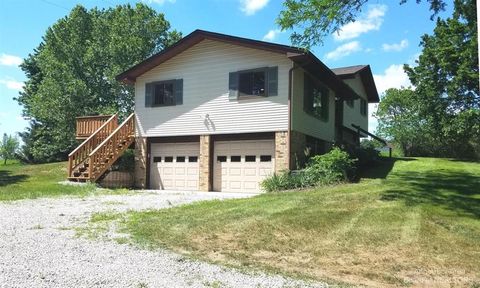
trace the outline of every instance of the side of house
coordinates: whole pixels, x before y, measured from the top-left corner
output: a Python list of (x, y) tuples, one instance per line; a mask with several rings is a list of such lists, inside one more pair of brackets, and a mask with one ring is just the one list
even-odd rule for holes
[[(175, 45), (135, 66), (116, 78), (135, 85), (136, 149), (135, 182), (139, 188), (212, 191), (259, 192), (261, 180), (273, 173), (297, 168), (303, 164), (306, 155), (326, 152), (337, 139), (337, 103), (361, 97), (361, 86), (347, 85), (312, 54), (292, 47), (198, 30), (181, 40)], [(345, 116), (348, 120), (365, 127), (369, 123), (351, 116)]]

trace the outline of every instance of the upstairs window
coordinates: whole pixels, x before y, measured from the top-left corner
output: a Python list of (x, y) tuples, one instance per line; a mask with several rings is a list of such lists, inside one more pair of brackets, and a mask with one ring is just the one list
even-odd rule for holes
[(174, 92), (174, 84), (173, 80), (168, 82), (164, 82), (160, 83), (154, 85), (153, 100), (152, 106), (164, 106), (175, 105)]
[(325, 86), (321, 85), (313, 80), (309, 75), (305, 74), (304, 81), (304, 111), (309, 114), (315, 117), (324, 121), (328, 121), (329, 117), (329, 90)]
[(229, 99), (234, 100), (242, 98), (276, 96), (278, 93), (278, 67), (266, 67), (254, 69), (245, 70), (229, 73)]
[(255, 71), (243, 72), (239, 73), (239, 96), (266, 96), (266, 71), (262, 69), (261, 71)]
[(361, 115), (366, 116), (368, 111), (368, 105), (366, 100), (362, 99), (360, 99), (360, 111)]
[(171, 106), (176, 105), (181, 105), (183, 102), (183, 79), (178, 79), (176, 80), (158, 81), (156, 82), (146, 83), (145, 88), (145, 106), (148, 107)]

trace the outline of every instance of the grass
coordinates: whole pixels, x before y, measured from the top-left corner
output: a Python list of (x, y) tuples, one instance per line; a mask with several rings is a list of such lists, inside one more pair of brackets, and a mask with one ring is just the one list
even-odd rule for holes
[[(480, 164), (446, 159), (418, 158), (384, 160), (380, 166), (367, 172), (359, 183), (326, 187), (300, 192), (291, 192), (261, 195), (253, 198), (202, 202), (163, 210), (136, 212), (130, 211), (122, 218), (123, 232), (129, 233), (133, 242), (145, 247), (166, 247), (185, 254), (211, 261), (239, 267), (260, 267), (266, 270), (336, 283), (349, 283), (380, 287), (391, 286), (478, 286), (480, 282), (480, 185)], [(109, 219), (110, 215), (99, 215), (98, 219)]]
[(17, 162), (9, 162), (5, 165), (0, 164), (0, 201), (4, 201), (26, 199), (33, 199), (43, 197), (55, 197), (68, 195), (71, 196), (87, 196), (93, 194), (119, 194), (128, 193), (127, 189), (117, 189), (113, 190), (107, 189), (99, 189), (93, 184), (78, 186), (62, 185), (57, 182), (66, 180), (67, 174), (67, 162), (62, 162), (45, 164), (29, 165), (24, 165)]

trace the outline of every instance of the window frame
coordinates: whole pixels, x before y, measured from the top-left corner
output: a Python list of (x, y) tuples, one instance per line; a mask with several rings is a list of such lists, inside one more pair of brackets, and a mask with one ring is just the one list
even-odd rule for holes
[[(151, 107), (160, 107), (171, 106), (175, 106), (177, 105), (176, 101), (176, 97), (175, 93), (176, 89), (175, 84), (176, 80), (174, 79), (169, 79), (171, 80), (166, 80), (150, 82), (148, 84), (154, 85), (153, 86), (153, 92), (151, 100)], [(172, 89), (173, 103), (171, 104), (155, 104), (156, 97), (155, 96), (155, 90), (157, 85), (161, 85), (162, 84), (170, 84), (172, 85)]]
[[(304, 103), (304, 112), (311, 116), (324, 122), (329, 122), (330, 116), (330, 89), (325, 85), (318, 82), (313, 79), (313, 77), (306, 73), (304, 73)], [(316, 114), (314, 104), (315, 96), (312, 89), (317, 89), (322, 92), (320, 100), (322, 103), (322, 98), (326, 96), (326, 107), (324, 111), (322, 106), (322, 111), (320, 115)], [(307, 99), (307, 88), (310, 89), (309, 84), (311, 87), (312, 93), (308, 95), (309, 98)], [(312, 107), (306, 107), (308, 103)], [(311, 82), (307, 85), (307, 81)]]
[(361, 98), (360, 99), (360, 114), (363, 116), (367, 116), (368, 112), (368, 103), (365, 99)]
[[(236, 98), (241, 99), (262, 97), (263, 98), (268, 97), (268, 67), (261, 67), (263, 68), (258, 68), (243, 70), (237, 71), (238, 75), (238, 94)], [(239, 90), (241, 85), (240, 82), (241, 75), (244, 74), (252, 73), (256, 73), (257, 72), (263, 72), (264, 76), (264, 95), (245, 94)]]

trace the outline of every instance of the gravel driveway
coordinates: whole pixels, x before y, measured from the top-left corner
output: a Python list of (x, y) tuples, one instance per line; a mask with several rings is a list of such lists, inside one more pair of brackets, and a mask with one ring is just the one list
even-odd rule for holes
[(119, 244), (112, 240), (92, 240), (76, 236), (76, 231), (68, 228), (85, 226), (93, 212), (137, 210), (169, 207), (200, 200), (248, 197), (244, 195), (231, 193), (177, 193), (173, 192), (151, 193), (142, 192), (129, 195), (94, 196), (85, 198), (59, 198), (0, 202), (0, 287), (307, 287), (327, 287), (321, 283), (308, 283), (279, 276), (266, 275), (261, 273), (248, 273), (189, 259), (177, 254), (164, 250), (143, 250), (127, 244)]

